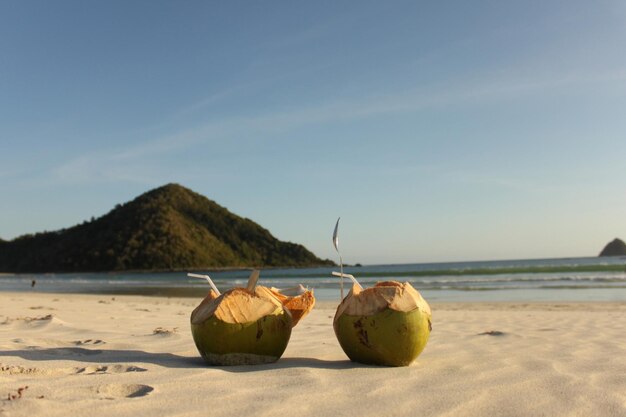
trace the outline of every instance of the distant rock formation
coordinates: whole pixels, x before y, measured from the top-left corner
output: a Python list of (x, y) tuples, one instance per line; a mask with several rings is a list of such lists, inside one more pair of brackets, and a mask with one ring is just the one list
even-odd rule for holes
[(622, 256), (626, 255), (626, 243), (618, 238), (616, 238), (606, 245), (599, 255), (600, 256)]
[(130, 202), (119, 205), (102, 217), (62, 230), (22, 236), (10, 241), (0, 241), (0, 272), (59, 272), (82, 271), (165, 270), (193, 269), (223, 267), (268, 267), (277, 266), (304, 267), (324, 265), (334, 265), (333, 261), (320, 259), (301, 245), (277, 240), (270, 232), (251, 220), (237, 216), (213, 201), (178, 184), (169, 184), (142, 194)]

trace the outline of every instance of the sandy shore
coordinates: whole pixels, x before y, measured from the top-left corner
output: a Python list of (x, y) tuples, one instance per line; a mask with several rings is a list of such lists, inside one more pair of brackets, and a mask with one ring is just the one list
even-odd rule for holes
[(288, 348), (280, 361), (270, 365), (224, 368), (204, 366), (192, 341), (188, 322), (190, 312), (200, 299), (17, 293), (0, 293), (0, 416), (142, 416), (346, 416), (626, 416), (626, 304), (601, 303), (487, 304), (433, 304), (433, 334), (424, 352), (412, 366), (404, 368), (371, 367), (349, 362), (337, 343), (331, 325), (336, 303), (322, 303), (294, 329)]

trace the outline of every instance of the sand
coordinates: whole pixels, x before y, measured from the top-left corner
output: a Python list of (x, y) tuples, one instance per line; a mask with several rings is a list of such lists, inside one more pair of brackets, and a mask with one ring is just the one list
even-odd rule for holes
[(544, 303), (540, 304), (480, 303), (433, 304), (433, 334), (424, 352), (411, 367), (397, 368), (367, 366), (349, 362), (335, 339), (331, 324), (336, 303), (320, 303), (294, 330), (284, 357), (274, 364), (236, 367), (208, 367), (199, 358), (190, 334), (189, 314), (200, 299), (22, 293), (0, 293), (0, 416), (212, 416), (506, 416), (626, 416), (626, 303)]

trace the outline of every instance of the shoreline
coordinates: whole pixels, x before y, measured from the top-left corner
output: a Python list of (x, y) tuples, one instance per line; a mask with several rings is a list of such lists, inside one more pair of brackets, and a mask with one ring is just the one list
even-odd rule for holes
[[(626, 301), (543, 301), (430, 301), (426, 300), (433, 310), (448, 311), (509, 311), (513, 310), (520, 311), (577, 311), (581, 310), (602, 311), (626, 311)], [(108, 300), (129, 302), (166, 303), (180, 303), (184, 305), (191, 305), (195, 302), (199, 303), (207, 293), (203, 289), (203, 294), (194, 296), (155, 295), (137, 294), (102, 293), (63, 293), (19, 291), (8, 291), (0, 293), (14, 300), (19, 299), (25, 302), (24, 298), (32, 298), (36, 300), (58, 302), (64, 299), (74, 299), (86, 302), (93, 301), (104, 301)], [(321, 300), (317, 299), (314, 310), (335, 310), (341, 300)]]
[[(567, 272), (604, 272), (608, 271), (621, 272), (626, 272), (626, 255), (611, 255), (609, 256), (589, 256), (503, 259), (463, 260), (442, 261), (371, 264), (358, 263), (352, 264), (343, 264), (343, 267), (358, 270), (372, 268), (394, 268), (414, 265), (419, 266), (429, 266), (446, 265), (450, 268), (443, 269), (435, 267), (412, 272), (421, 275), (437, 275), (441, 272), (453, 273), (463, 275), (473, 275), (532, 272), (536, 273)], [(294, 270), (338, 267), (339, 265), (328, 259), (329, 263), (302, 265), (260, 266), (192, 267), (188, 268), (111, 270), (49, 271), (45, 272), (37, 271), (28, 271), (13, 272), (1, 271), (0, 275), (73, 274), (138, 274), (161, 273), (249, 271), (255, 269), (266, 270), (268, 271), (294, 269)], [(594, 260), (592, 264), (556, 265), (547, 264), (543, 265), (488, 267), (475, 268), (473, 266), (487, 264), (518, 263), (554, 262), (561, 263), (580, 260)], [(470, 265), (470, 269), (457, 267)], [(365, 272), (363, 276), (376, 274)]]

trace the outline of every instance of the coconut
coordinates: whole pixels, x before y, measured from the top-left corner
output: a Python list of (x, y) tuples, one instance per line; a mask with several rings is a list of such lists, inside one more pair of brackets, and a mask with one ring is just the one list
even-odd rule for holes
[(275, 297), (283, 306), (289, 310), (292, 316), (294, 326), (312, 310), (315, 304), (315, 299), (313, 290), (309, 290), (300, 284), (296, 287), (284, 289), (261, 287), (257, 287), (258, 290), (267, 290), (267, 295)]
[(366, 364), (393, 366), (407, 366), (413, 362), (426, 346), (432, 328), (430, 307), (417, 290), (408, 283), (389, 281), (377, 283), (374, 287), (364, 289), (358, 285), (354, 285), (337, 309), (333, 324), (334, 330), (342, 349), (351, 360)]
[(237, 365), (271, 363), (277, 361), (286, 349), (291, 333), (293, 322), (290, 312), (274, 297), (269, 297), (261, 287), (254, 288), (259, 275), (253, 272), (247, 288), (233, 288), (220, 295), (212, 290), (191, 314), (191, 328), (194, 341), (202, 357), (211, 365)]

